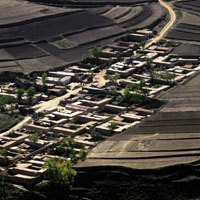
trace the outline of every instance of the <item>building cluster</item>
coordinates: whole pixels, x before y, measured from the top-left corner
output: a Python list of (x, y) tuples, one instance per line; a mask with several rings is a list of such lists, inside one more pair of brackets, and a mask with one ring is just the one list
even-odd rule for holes
[[(143, 79), (144, 85), (141, 87), (147, 91), (145, 98), (153, 99), (161, 92), (166, 90), (178, 82), (182, 81), (196, 72), (200, 70), (199, 58), (188, 58), (170, 54), (173, 48), (166, 44), (154, 44), (147, 48), (140, 47), (141, 42), (147, 40), (153, 36), (153, 31), (146, 30), (139, 30), (120, 39), (104, 47), (99, 58), (93, 58), (85, 59), (81, 62), (74, 63), (62, 70), (56, 71), (51, 71), (47, 73), (46, 83), (48, 92), (54, 96), (59, 96), (68, 92), (72, 83), (77, 82), (80, 88), (80, 90), (61, 100), (58, 105), (37, 113), (33, 120), (20, 129), (14, 132), (0, 134), (0, 151), (1, 149), (0, 162), (0, 166), (7, 166), (1, 168), (1, 174), (8, 180), (15, 183), (30, 185), (35, 183), (41, 180), (46, 171), (42, 166), (48, 158), (58, 157), (57, 150), (62, 139), (70, 137), (75, 139), (76, 145), (77, 154), (83, 146), (87, 151), (97, 144), (98, 140), (105, 139), (115, 134), (121, 133), (131, 127), (135, 126), (143, 120), (154, 113), (155, 109), (142, 104), (126, 102), (123, 98), (125, 88), (139, 85)], [(12, 84), (1, 84), (1, 95), (16, 95), (16, 86)], [(35, 85), (42, 85), (42, 78), (38, 77)], [(105, 74), (98, 76), (105, 69)], [(39, 91), (34, 95), (40, 95)]]

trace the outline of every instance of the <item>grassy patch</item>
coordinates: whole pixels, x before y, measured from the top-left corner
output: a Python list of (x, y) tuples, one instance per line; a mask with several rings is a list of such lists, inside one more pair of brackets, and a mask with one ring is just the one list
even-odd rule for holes
[(12, 117), (8, 115), (4, 114), (0, 114), (0, 132), (3, 132), (9, 129), (13, 126), (19, 122), (19, 118)]
[(71, 42), (65, 39), (60, 39), (62, 40), (57, 40), (53, 42), (50, 42), (50, 43), (60, 49), (68, 49), (73, 48), (77, 46), (77, 44)]

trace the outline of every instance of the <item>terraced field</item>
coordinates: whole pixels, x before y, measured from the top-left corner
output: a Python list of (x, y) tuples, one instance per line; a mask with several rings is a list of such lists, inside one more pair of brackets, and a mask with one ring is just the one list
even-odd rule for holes
[(145, 119), (144, 121), (136, 126), (129, 129), (124, 133), (112, 137), (96, 146), (89, 154), (85, 163), (80, 164), (80, 166), (97, 166), (106, 165), (123, 166), (140, 169), (160, 168), (161, 167), (186, 163), (191, 163), (200, 160), (200, 137), (199, 133), (200, 127), (200, 100), (199, 88), (200, 78), (200, 74), (197, 74), (194, 78), (180, 85), (162, 96), (161, 99), (166, 100), (167, 104), (158, 112), (150, 117)]
[[(76, 1), (80, 4), (78, 9), (69, 7), (67, 8), (55, 7), (22, 1), (12, 0), (2, 0), (0, 3), (0, 16), (1, 20), (0, 25), (0, 71), (24, 71), (28, 72), (37, 71), (42, 71), (64, 66), (70, 62), (82, 59), (83, 55), (88, 55), (88, 50), (94, 46), (110, 43), (118, 37), (126, 33), (131, 30), (148, 27), (152, 28), (153, 26), (161, 21), (164, 15), (163, 8), (156, 3), (142, 4), (139, 6), (114, 4), (119, 1), (112, 1), (106, 5), (92, 7), (90, 6), (83, 6), (81, 2), (87, 2), (85, 1)], [(127, 0), (122, 2), (126, 3), (132, 2)], [(100, 3), (105, 1), (101, 0)]]
[(182, 12), (182, 16), (177, 26), (172, 30), (168, 33), (167, 38), (174, 40), (179, 40), (191, 43), (191, 42), (195, 43), (200, 44), (200, 20), (200, 0), (196, 0), (192, 1), (187, 1), (179, 2), (175, 3), (175, 7), (176, 5)]
[(102, 5), (133, 5), (142, 3), (159, 2), (156, 0), (108, 0), (110, 1), (104, 0), (73, 0), (75, 1), (67, 0), (30, 0), (36, 2), (41, 2), (54, 4), (58, 4), (73, 5), (79, 6), (82, 5), (86, 6), (91, 5), (95, 6)]

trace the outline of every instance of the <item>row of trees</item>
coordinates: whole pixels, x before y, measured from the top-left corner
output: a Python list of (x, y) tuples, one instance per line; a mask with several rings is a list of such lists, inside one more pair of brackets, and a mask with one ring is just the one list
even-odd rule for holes
[[(45, 71), (42, 75), (42, 82), (44, 88), (46, 85), (47, 74)], [(37, 73), (33, 73), (32, 78), (32, 79), (34, 83), (35, 86), (36, 84), (36, 80), (37, 82), (38, 77)]]
[(21, 100), (23, 95), (26, 93), (27, 99), (28, 97), (28, 102), (31, 102), (34, 95), (35, 95), (36, 91), (34, 87), (30, 87), (29, 89), (25, 91), (25, 89), (23, 88), (19, 88), (17, 91), (17, 99), (20, 100)]

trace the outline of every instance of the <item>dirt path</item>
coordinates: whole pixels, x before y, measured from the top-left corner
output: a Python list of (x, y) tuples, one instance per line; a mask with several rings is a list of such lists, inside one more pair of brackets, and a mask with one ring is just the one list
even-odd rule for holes
[[(80, 88), (74, 90), (74, 89), (76, 86), (80, 86), (80, 83), (71, 83), (72, 89), (64, 95), (53, 99), (46, 102), (40, 103), (42, 104), (38, 104), (35, 106), (33, 106), (33, 110), (34, 108), (36, 112), (43, 112), (43, 111), (48, 109), (54, 107), (58, 106), (60, 101), (67, 98), (72, 94), (77, 94), (81, 89), (81, 87), (78, 87)], [(13, 131), (17, 130), (21, 128), (27, 123), (32, 120), (32, 117), (28, 116), (26, 116), (22, 121), (7, 131), (2, 134), (7, 134)], [(100, 84), (105, 84), (106, 80), (104, 78), (105, 72), (106, 74), (106, 69), (104, 69), (95, 76), (94, 79), (95, 80)], [(88, 86), (90, 85), (89, 83)]]
[[(64, 99), (69, 97), (72, 94), (76, 94), (82, 89), (80, 88), (79, 88), (75, 90), (70, 90), (69, 92), (64, 95), (60, 97), (55, 98), (46, 102), (39, 104), (35, 106), (32, 107), (34, 108), (36, 112), (41, 112), (45, 110), (59, 105), (59, 102)], [(31, 120), (32, 120), (32, 117), (28, 116), (26, 116), (22, 121), (7, 131), (1, 134), (7, 134), (11, 132), (12, 131), (13, 131), (17, 130), (21, 128), (27, 123)]]
[(100, 84), (104, 85), (106, 82), (105, 78), (104, 77), (106, 73), (106, 69), (103, 70), (96, 75), (94, 76), (93, 80), (94, 82), (98, 82), (98, 84)]
[(159, 0), (160, 5), (164, 7), (168, 10), (170, 16), (170, 20), (161, 31), (158, 36), (157, 36), (148, 42), (147, 43), (145, 47), (146, 48), (152, 45), (152, 43), (155, 43), (162, 39), (173, 25), (175, 23), (176, 19), (176, 15), (170, 4), (163, 1), (164, 0)]

